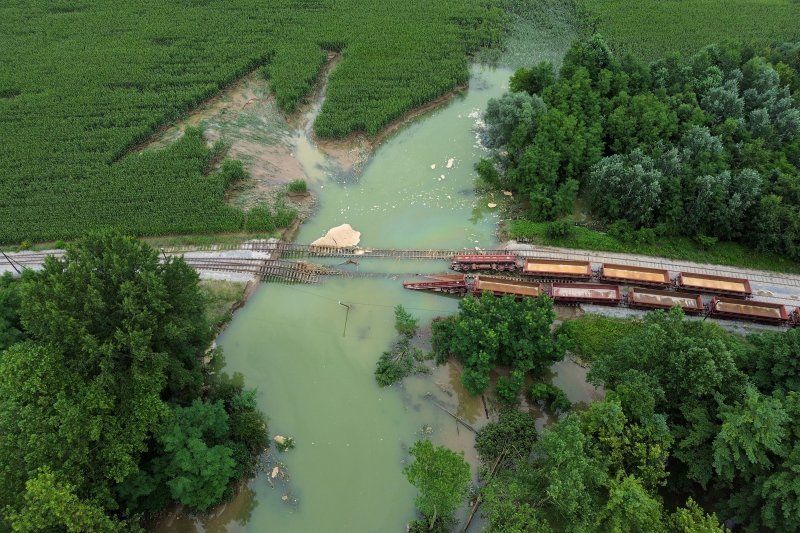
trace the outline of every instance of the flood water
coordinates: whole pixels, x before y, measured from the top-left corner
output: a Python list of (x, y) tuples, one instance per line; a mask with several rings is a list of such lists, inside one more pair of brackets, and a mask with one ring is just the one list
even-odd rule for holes
[[(448, 364), (384, 390), (374, 381), (375, 362), (395, 339), (393, 307), (401, 303), (418, 318), (424, 331), (434, 317), (455, 313), (459, 300), (441, 295), (403, 290), (401, 282), (408, 272), (445, 272), (448, 263), (440, 261), (413, 262), (371, 259), (347, 269), (398, 274), (393, 278), (330, 278), (317, 285), (263, 284), (218, 340), (226, 359), (225, 372), (241, 372), (248, 387), (257, 387), (259, 407), (269, 416), (269, 433), (294, 437), (297, 448), (283, 453), (270, 450), (267, 470), (248, 483), (234, 500), (208, 517), (169, 516), (157, 526), (161, 531), (197, 531), (366, 532), (404, 531), (406, 523), (415, 517), (415, 491), (402, 474), (409, 446), (423, 436), (463, 453), (477, 475), (473, 433), (444, 411), (449, 411), (477, 429), (488, 423), (483, 399), (470, 397), (460, 385), (458, 367)], [(488, 100), (505, 92), (511, 70), (474, 67), (469, 91), (432, 113), (413, 122), (384, 142), (361, 174), (355, 177), (339, 172), (304, 138), (296, 145), (296, 153), (319, 197), (319, 210), (301, 229), (296, 242), (309, 243), (337, 224), (348, 223), (362, 233), (361, 247), (453, 248), (489, 247), (495, 244), (496, 214), (474, 195), (474, 165), (483, 153), (477, 142), (475, 126)], [(573, 402), (588, 401), (596, 392), (569, 383), (570, 362), (554, 368), (553, 379), (560, 379)], [(469, 531), (480, 531), (482, 523), (477, 515)], [(278, 466), (281, 473), (273, 479), (272, 467)]]

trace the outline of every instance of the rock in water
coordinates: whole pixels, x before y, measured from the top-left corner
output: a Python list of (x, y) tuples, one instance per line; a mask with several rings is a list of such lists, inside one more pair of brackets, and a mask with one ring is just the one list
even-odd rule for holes
[(329, 230), (324, 237), (318, 239), (311, 243), (312, 246), (322, 246), (347, 247), (356, 246), (360, 241), (360, 237), (361, 233), (355, 230), (348, 224), (343, 224)]

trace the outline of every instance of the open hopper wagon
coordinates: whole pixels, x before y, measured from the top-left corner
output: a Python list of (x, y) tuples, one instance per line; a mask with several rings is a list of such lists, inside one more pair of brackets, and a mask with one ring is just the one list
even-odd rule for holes
[(451, 267), (453, 270), (460, 271), (492, 270), (499, 271), (512, 271), (516, 269), (516, 255), (511, 254), (493, 255), (486, 255), (475, 254), (471, 255), (457, 255), (453, 256)]
[(428, 290), (436, 292), (441, 292), (457, 294), (464, 294), (468, 291), (464, 274), (458, 275), (449, 275), (431, 276), (423, 281), (407, 282), (402, 283), (404, 288), (414, 290)]
[(709, 315), (718, 318), (730, 318), (747, 320), (772, 324), (782, 324), (787, 322), (789, 318), (785, 305), (766, 302), (744, 301), (737, 299), (720, 297), (716, 297), (711, 300), (709, 311)]
[(523, 275), (545, 278), (564, 278), (582, 280), (589, 280), (592, 276), (592, 270), (590, 261), (553, 260), (530, 258), (526, 258), (522, 272)]
[(627, 295), (627, 300), (630, 307), (649, 309), (669, 309), (678, 304), (686, 313), (699, 313), (704, 311), (704, 304), (701, 296), (696, 294), (682, 293), (652, 289), (630, 288)]
[(600, 280), (623, 284), (645, 285), (663, 288), (668, 288), (671, 284), (671, 279), (667, 270), (605, 263), (601, 266), (600, 275)]
[(752, 293), (751, 287), (749, 281), (743, 278), (735, 278), (720, 276), (681, 272), (677, 279), (677, 283), (678, 287), (685, 290), (716, 294), (737, 297), (749, 297)]
[(491, 292), (496, 296), (512, 295), (518, 297), (529, 296), (534, 298), (543, 292), (540, 284), (516, 281), (500, 277), (477, 276), (471, 289), (479, 295), (487, 291)]
[(576, 283), (567, 283), (565, 284), (553, 284), (549, 292), (550, 297), (557, 303), (582, 303), (606, 305), (618, 305), (621, 301), (621, 293), (619, 287), (615, 285)]

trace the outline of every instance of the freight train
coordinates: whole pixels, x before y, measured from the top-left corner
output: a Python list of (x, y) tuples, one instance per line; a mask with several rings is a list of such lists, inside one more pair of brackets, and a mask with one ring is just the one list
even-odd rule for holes
[[(645, 310), (669, 309), (677, 305), (687, 314), (703, 314), (713, 318), (736, 319), (776, 325), (800, 327), (800, 306), (788, 312), (785, 305), (751, 300), (752, 290), (748, 279), (682, 272), (672, 279), (667, 270), (653, 268), (604, 263), (598, 270), (593, 270), (590, 261), (579, 261), (526, 258), (520, 263), (518, 257), (510, 255), (458, 255), (453, 257), (452, 269), (469, 273), (429, 276), (426, 280), (404, 283), (405, 288), (416, 290), (428, 290), (463, 295), (469, 293), (478, 294), (488, 291), (498, 296), (509, 295), (520, 297), (546, 294), (558, 304), (590, 304), (616, 306), (622, 305)], [(519, 277), (514, 278), (471, 273), (477, 271), (517, 272)], [(711, 296), (709, 303), (704, 304), (703, 295)], [(623, 295), (622, 286), (629, 287)]]
[(518, 256), (511, 255), (455, 255), (452, 260), (451, 269), (461, 272), (473, 272), (483, 270), (492, 270), (510, 272), (518, 272), (521, 276), (549, 280), (589, 281), (594, 279), (607, 283), (640, 285), (660, 289), (675, 289), (687, 292), (711, 294), (739, 298), (749, 298), (753, 293), (748, 279), (681, 272), (674, 279), (670, 277), (669, 271), (662, 269), (606, 263), (601, 264), (598, 270), (593, 270), (591, 262), (583, 261), (525, 258), (520, 265)]

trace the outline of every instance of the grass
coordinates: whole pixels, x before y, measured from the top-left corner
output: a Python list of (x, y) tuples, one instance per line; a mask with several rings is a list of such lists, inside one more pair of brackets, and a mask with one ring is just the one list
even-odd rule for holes
[(634, 317), (624, 318), (618, 318), (592, 314), (588, 314), (580, 318), (566, 321), (559, 328), (557, 333), (565, 336), (569, 342), (569, 348), (572, 353), (580, 357), (583, 361), (590, 362), (613, 353), (619, 340), (633, 333), (645, 323), (639, 318)]
[(776, 255), (760, 253), (739, 243), (723, 242), (717, 243), (709, 249), (704, 249), (693, 240), (685, 237), (661, 237), (655, 244), (642, 244), (622, 242), (604, 233), (576, 226), (569, 237), (560, 239), (553, 239), (546, 236), (547, 223), (539, 223), (526, 220), (515, 220), (507, 222), (506, 232), (508, 238), (550, 246), (597, 251), (618, 252), (721, 265), (777, 272), (800, 274), (800, 262), (790, 260)]
[(606, 38), (617, 51), (628, 52), (644, 60), (652, 61), (672, 52), (689, 55), (708, 44), (733, 40), (738, 40), (759, 45), (795, 40), (800, 36), (800, 2), (793, 0), (579, 0), (589, 14), (585, 21), (585, 30), (592, 33), (598, 32)]
[(246, 285), (246, 283), (215, 280), (204, 280), (199, 283), (200, 291), (205, 300), (206, 315), (213, 330), (220, 330), (232, 317), (232, 309), (235, 304), (243, 302)]

